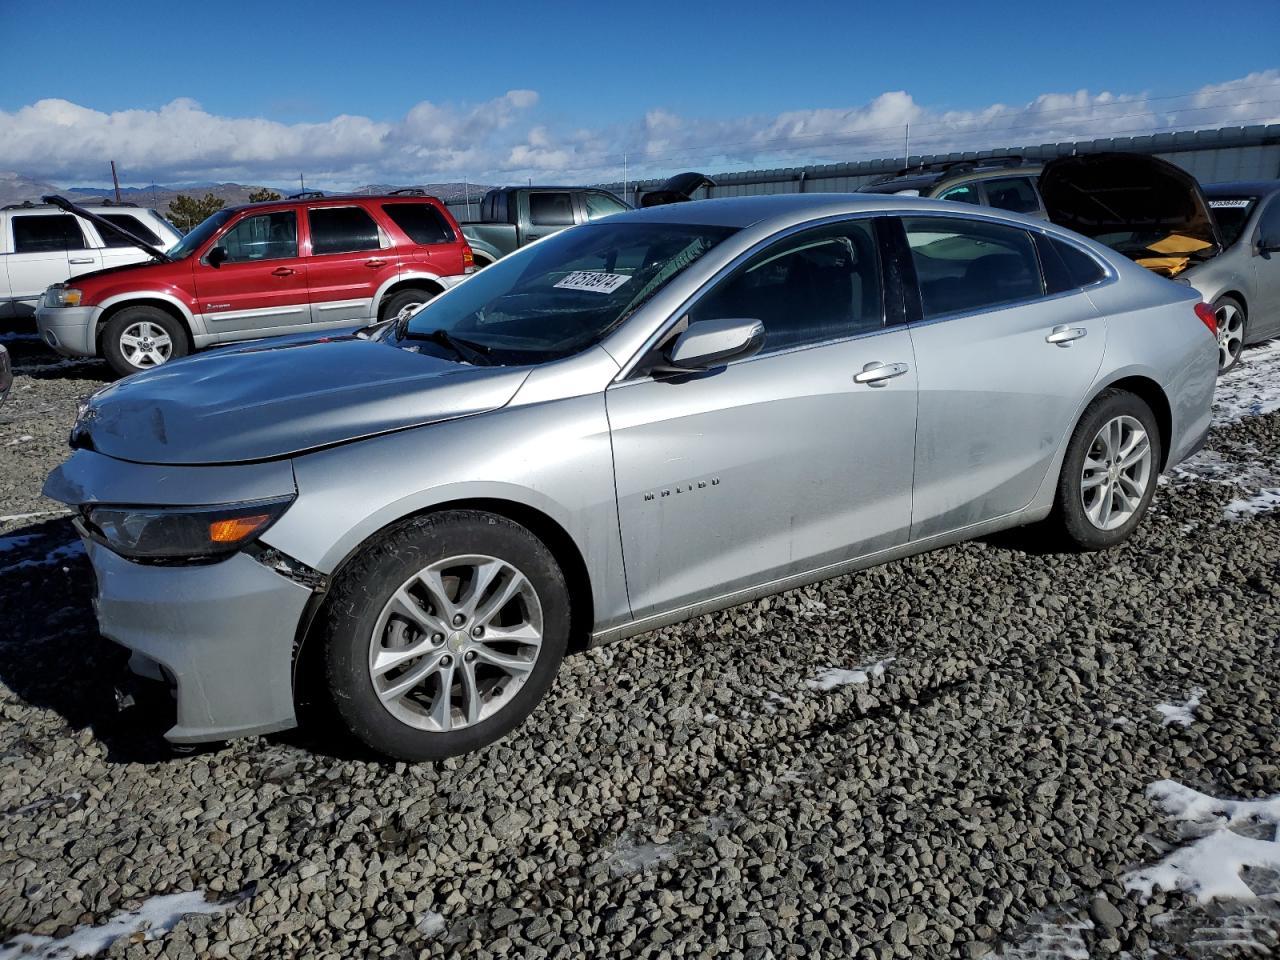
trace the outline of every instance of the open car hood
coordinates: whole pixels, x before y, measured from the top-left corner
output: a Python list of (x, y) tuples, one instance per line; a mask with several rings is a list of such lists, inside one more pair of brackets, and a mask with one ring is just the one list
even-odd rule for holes
[(100, 216), (58, 195), (48, 195), (41, 198), (44, 202), (93, 222), (105, 238), (114, 234), (124, 239), (132, 245), (145, 252), (159, 262), (173, 262), (171, 258), (164, 252), (150, 245), (130, 232), (125, 228), (111, 223)]
[(644, 195), (640, 202), (641, 207), (650, 207), (693, 200), (694, 193), (703, 186), (714, 187), (716, 183), (704, 174), (695, 172), (685, 172), (671, 177), (656, 189)]
[(1038, 183), (1050, 221), (1107, 245), (1157, 273), (1171, 277), (1221, 251), (1222, 245), (1207, 203), (1194, 177), (1174, 164), (1149, 155), (1125, 153), (1097, 153), (1058, 158), (1047, 163)]
[(211, 351), (135, 374), (95, 393), (82, 409), (71, 437), (71, 446), (134, 462), (176, 465), (224, 464), (274, 459), (380, 434), (489, 411), (507, 404), (528, 374), (528, 368), (470, 366), (353, 335), (320, 336), (304, 334)]

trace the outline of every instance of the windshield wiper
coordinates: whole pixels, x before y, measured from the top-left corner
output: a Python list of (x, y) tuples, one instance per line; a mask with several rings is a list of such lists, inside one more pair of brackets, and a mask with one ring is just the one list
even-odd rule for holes
[(491, 349), (482, 344), (455, 336), (441, 328), (424, 333), (406, 330), (400, 332), (400, 339), (431, 342), (444, 347), (466, 362), (482, 365), (490, 364)]

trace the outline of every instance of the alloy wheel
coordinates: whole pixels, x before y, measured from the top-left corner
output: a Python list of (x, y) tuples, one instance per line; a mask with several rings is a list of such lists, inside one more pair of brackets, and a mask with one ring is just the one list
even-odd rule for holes
[(1219, 358), (1219, 370), (1224, 370), (1235, 362), (1243, 346), (1244, 321), (1240, 310), (1233, 303), (1223, 303), (1215, 312), (1218, 334)]
[(1112, 419), (1103, 424), (1093, 440), (1085, 457), (1081, 479), (1081, 498), (1085, 513), (1094, 526), (1103, 530), (1113, 530), (1124, 525), (1138, 510), (1152, 480), (1152, 449), (1150, 439), (1142, 423), (1132, 416), (1124, 415)]
[(172, 355), (173, 345), (170, 335), (159, 325), (145, 320), (130, 324), (120, 335), (119, 342), (122, 355), (130, 365), (139, 369), (146, 369), (166, 363)]
[(500, 712), (523, 686), (537, 662), (543, 639), (543, 614), (540, 599), (528, 578), (511, 563), (485, 555), (464, 555), (433, 563), (403, 583), (386, 603), (376, 623), (370, 643), (369, 669), (375, 692), (388, 712), (408, 725), (433, 732), (447, 732), (472, 726)]

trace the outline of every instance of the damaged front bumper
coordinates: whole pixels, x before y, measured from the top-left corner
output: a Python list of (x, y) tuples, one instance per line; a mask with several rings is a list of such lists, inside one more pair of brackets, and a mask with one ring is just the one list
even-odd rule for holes
[[(272, 550), (251, 548), (221, 561), (197, 565), (137, 563), (123, 557), (81, 532), (97, 581), (94, 603), (101, 634), (132, 651), (130, 667), (141, 675), (168, 681), (175, 694), (177, 723), (165, 735), (172, 743), (189, 744), (274, 732), (296, 726), (293, 674), (295, 645), (308, 604), (323, 587), (323, 580), (300, 575), (297, 565)], [(44, 494), (78, 509), (86, 504), (137, 503), (168, 505), (232, 502), (296, 493), (291, 464), (286, 462), (204, 467), (179, 467), (130, 463), (79, 449), (46, 480)]]

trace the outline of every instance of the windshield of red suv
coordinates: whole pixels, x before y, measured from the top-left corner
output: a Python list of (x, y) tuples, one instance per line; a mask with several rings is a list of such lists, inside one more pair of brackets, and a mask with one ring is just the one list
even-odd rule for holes
[(569, 356), (597, 343), (682, 272), (733, 233), (735, 228), (702, 225), (604, 221), (561, 232), (495, 263), (421, 309), (395, 336), (402, 340), (455, 340), (493, 364), (536, 363)]
[(198, 249), (232, 217), (234, 210), (222, 210), (213, 214), (194, 228), (176, 244), (166, 251), (167, 256), (175, 260), (183, 259), (191, 255)]

